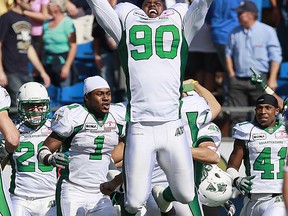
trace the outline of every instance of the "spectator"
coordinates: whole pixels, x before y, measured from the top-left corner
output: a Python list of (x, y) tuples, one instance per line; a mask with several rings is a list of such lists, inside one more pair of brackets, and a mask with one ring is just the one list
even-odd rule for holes
[(87, 0), (68, 0), (67, 5), (67, 13), (73, 20), (74, 26), (75, 24), (76, 32), (77, 44), (81, 44), (86, 43), (93, 40), (93, 38), (91, 34), (92, 33), (93, 19), (94, 19), (90, 8), (86, 1)]
[[(235, 125), (233, 130), (234, 148), (230, 156), (227, 167), (227, 171), (231, 176), (233, 180), (233, 185), (241, 194), (245, 196), (244, 201), (244, 205), (240, 215), (251, 215), (255, 216), (259, 215), (274, 215), (285, 216), (286, 214), (282, 193), (283, 175), (284, 171), (283, 169), (286, 162), (286, 158), (288, 139), (288, 135), (286, 134), (284, 125), (280, 120), (276, 118), (279, 112), (277, 99), (273, 96), (268, 94), (264, 94), (257, 98), (255, 104), (255, 119), (250, 122), (242, 122)], [(246, 176), (240, 176), (239, 169), (243, 159), (246, 172)]]
[[(271, 27), (261, 22), (257, 21), (257, 17), (258, 9), (254, 2), (250, 1), (243, 1), (236, 10), (241, 25), (233, 29), (226, 48), (226, 58), (228, 73), (230, 80), (229, 105), (234, 107), (249, 106), (253, 106), (258, 96), (262, 94), (262, 89), (258, 89), (250, 83), (250, 77), (253, 75), (249, 68), (252, 67), (261, 73), (265, 81), (267, 78), (267, 84), (274, 90), (277, 86), (277, 76), (281, 60), (281, 49), (275, 30)], [(244, 121), (247, 118), (245, 113), (232, 113), (231, 116), (232, 123)]]
[(223, 105), (227, 105), (228, 99), (228, 91), (229, 81), (227, 73), (227, 69), (225, 55), (225, 50), (228, 40), (229, 35), (234, 28), (239, 25), (238, 19), (237, 18), (237, 14), (234, 9), (239, 5), (242, 0), (219, 0), (217, 1), (213, 1), (206, 17), (206, 21), (210, 28), (211, 38), (218, 55), (218, 57), (222, 65), (222, 74), (223, 79), (222, 86), (223, 94), (222, 92), (223, 100)]
[(0, 3), (0, 16), (7, 12), (7, 11), (13, 7), (14, 0), (1, 0)]
[(4, 14), (0, 18), (0, 24), (1, 28), (0, 35), (0, 85), (7, 89), (11, 97), (11, 106), (16, 106), (16, 95), (17, 91), (21, 86), (23, 84), (30, 81), (33, 81), (32, 75), (28, 69), (28, 64), (29, 60), (30, 60), (39, 73), (44, 82), (47, 88), (50, 84), (50, 78), (46, 73), (42, 65), (34, 48), (31, 44), (31, 28), (30, 19), (22, 14), (25, 9), (22, 7), (22, 3), (27, 1), (23, 0), (16, 0), (14, 6), (11, 10)]
[(113, 96), (114, 100), (112, 101), (114, 102), (116, 98), (116, 93), (118, 89), (118, 83), (116, 83), (116, 80), (115, 73), (120, 66), (116, 63), (118, 63), (118, 59), (116, 49), (117, 49), (117, 45), (113, 38), (108, 34), (105, 31), (97, 22), (95, 18), (94, 20), (92, 34), (92, 35), (94, 39), (93, 43), (94, 51), (94, 58), (96, 65), (99, 70), (101, 75), (108, 83), (111, 88), (111, 92)]
[(288, 39), (287, 41), (288, 35), (288, 1), (284, 0), (270, 0), (271, 3), (273, 8), (273, 18), (275, 19), (276, 25), (277, 34), (281, 45), (282, 50), (283, 62), (287, 62), (288, 60)]
[(12, 166), (12, 173), (10, 187), (10, 195), (14, 209), (15, 215), (28, 215), (51, 216), (56, 216), (56, 207), (55, 196), (57, 176), (57, 171), (53, 166), (47, 167), (37, 161), (37, 157), (38, 149), (42, 146), (44, 141), (51, 132), (51, 121), (48, 117), (50, 113), (49, 97), (47, 91), (44, 86), (36, 82), (29, 82), (21, 86), (17, 94), (17, 102), (18, 112), (21, 122), (16, 126), (20, 133), (20, 143), (17, 149), (10, 155), (9, 159)]
[(189, 55), (185, 75), (187, 79), (192, 78), (198, 80), (200, 84), (207, 88), (210, 92), (214, 92), (215, 88), (215, 78), (216, 72), (219, 67), (219, 60), (215, 49), (211, 40), (211, 36), (210, 32), (206, 23), (205, 22), (192, 41), (189, 48)]
[(40, 48), (39, 46), (41, 41), (43, 30), (43, 22), (48, 19), (50, 18), (50, 16), (48, 12), (48, 4), (50, 0), (35, 0), (28, 3), (23, 3), (22, 5), (24, 9), (23, 14), (30, 18), (32, 21), (32, 33), (31, 31), (32, 39), (32, 43), (38, 54), (39, 56), (40, 52)]
[(74, 83), (74, 79), (76, 79), (76, 73), (73, 67), (73, 62), (76, 55), (77, 48), (75, 28), (73, 22), (69, 16), (65, 16), (66, 6), (67, 0), (51, 0), (48, 7), (50, 15), (52, 16), (52, 19), (45, 21), (43, 25), (43, 47), (42, 49), (44, 66), (51, 79), (52, 84), (57, 87), (61, 87), (68, 86)]

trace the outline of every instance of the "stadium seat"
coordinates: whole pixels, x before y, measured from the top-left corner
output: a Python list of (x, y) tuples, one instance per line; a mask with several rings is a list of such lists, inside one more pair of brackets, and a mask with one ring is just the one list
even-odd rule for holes
[(282, 62), (280, 68), (278, 79), (288, 79), (288, 62)]
[(61, 104), (59, 105), (67, 105), (73, 103), (78, 103), (82, 104), (84, 99), (83, 100), (84, 90), (84, 82), (80, 82), (75, 84), (74, 85), (60, 88), (58, 88), (57, 102)]
[(90, 76), (98, 75), (100, 74), (95, 64), (94, 57), (93, 45), (93, 41), (83, 44), (79, 44), (77, 47), (77, 51), (76, 56), (74, 62), (74, 66), (75, 64), (78, 74), (78, 81), (80, 82), (84, 80), (86, 78)]
[(277, 80), (278, 84), (278, 86), (276, 90), (276, 92), (280, 97), (284, 99), (285, 98), (288, 96), (288, 77), (285, 79), (286, 78), (280, 79)]

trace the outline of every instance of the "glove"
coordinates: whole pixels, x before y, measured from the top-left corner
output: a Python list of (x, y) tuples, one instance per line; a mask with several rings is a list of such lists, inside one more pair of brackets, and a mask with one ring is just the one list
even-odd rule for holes
[(6, 149), (5, 146), (5, 144), (1, 143), (0, 144), (0, 164), (9, 154)]
[(70, 161), (68, 157), (68, 156), (63, 153), (56, 152), (58, 153), (55, 153), (49, 156), (48, 161), (48, 163), (55, 167), (56, 167), (60, 168), (65, 169), (66, 165), (67, 167)]
[(255, 178), (255, 176), (249, 176), (245, 177), (239, 177), (235, 178), (233, 182), (233, 186), (235, 186), (239, 191), (242, 195), (246, 195), (248, 193), (252, 190), (252, 186), (253, 182), (251, 180)]
[(256, 86), (258, 88), (262, 90), (265, 90), (267, 87), (267, 83), (263, 80), (262, 76), (258, 73), (252, 68), (249, 69), (253, 72), (253, 74), (250, 79), (251, 84)]

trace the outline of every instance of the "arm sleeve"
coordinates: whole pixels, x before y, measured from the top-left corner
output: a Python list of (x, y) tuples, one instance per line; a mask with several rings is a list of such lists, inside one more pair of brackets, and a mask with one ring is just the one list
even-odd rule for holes
[(281, 63), (282, 59), (282, 52), (279, 40), (278, 39), (277, 35), (274, 29), (273, 28), (269, 28), (270, 30), (270, 35), (267, 46), (268, 50), (268, 56), (270, 61)]
[(207, 14), (209, 8), (212, 1), (213, 0), (194, 0), (191, 5), (190, 5), (188, 10), (184, 16), (183, 21), (185, 38), (186, 38), (188, 45), (190, 44), (195, 35), (202, 26), (204, 23), (206, 14)]
[(93, 13), (96, 18), (98, 23), (102, 26), (102, 28), (106, 30), (107, 32), (116, 42), (118, 44), (121, 38), (122, 30), (121, 24), (117, 14), (116, 12), (111, 6), (107, 0), (86, 0), (92, 10)]
[(5, 89), (0, 86), (0, 111), (7, 110), (10, 108), (11, 104), (11, 99), (7, 91), (5, 90), (7, 89)]
[(70, 106), (64, 106), (58, 109), (53, 116), (51, 124), (52, 124), (52, 131), (58, 134), (60, 137), (65, 138), (69, 137), (74, 131), (75, 130), (73, 129), (82, 124), (83, 120), (84, 118), (85, 120), (85, 116), (82, 115), (81, 109), (81, 105), (75, 105), (73, 108), (71, 104)]

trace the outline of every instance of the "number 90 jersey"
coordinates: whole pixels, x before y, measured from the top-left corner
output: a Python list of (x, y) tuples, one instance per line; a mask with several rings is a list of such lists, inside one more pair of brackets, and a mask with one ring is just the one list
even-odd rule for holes
[(165, 10), (158, 18), (149, 18), (143, 10), (129, 3), (122, 3), (117, 5), (115, 9), (122, 24), (123, 30), (120, 42), (118, 48), (122, 65), (126, 75), (127, 83), (129, 104), (127, 108), (129, 121), (133, 122), (142, 121), (169, 121), (179, 119), (180, 93), (181, 83), (186, 65), (188, 52), (188, 45), (183, 32), (183, 18), (188, 10), (188, 4), (177, 4), (176, 8)]
[(247, 122), (240, 123), (235, 125), (233, 129), (233, 138), (245, 141), (245, 147), (246, 149), (244, 157), (244, 163), (246, 170), (246, 175), (251, 176), (255, 175), (256, 177), (252, 180), (253, 182), (251, 193), (282, 193), (283, 175), (283, 169), (286, 162), (286, 157), (288, 141), (288, 136), (282, 123), (282, 122), (277, 120), (277, 125), (273, 128), (268, 128), (262, 129), (253, 123)]
[[(125, 128), (125, 107), (120, 105), (110, 105), (110, 111), (105, 116), (103, 122), (99, 122), (94, 115), (88, 112), (87, 108), (77, 104), (73, 104), (71, 105), (62, 107), (54, 114), (52, 122), (52, 130), (60, 136), (65, 138), (62, 148), (62, 151), (68, 153), (70, 162), (68, 168), (68, 176), (64, 177), (76, 186), (81, 188), (81, 190), (93, 193), (99, 193), (99, 184), (105, 182), (111, 155), (110, 153), (119, 142), (119, 138), (124, 136)], [(66, 168), (60, 174), (65, 175)]]

